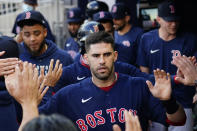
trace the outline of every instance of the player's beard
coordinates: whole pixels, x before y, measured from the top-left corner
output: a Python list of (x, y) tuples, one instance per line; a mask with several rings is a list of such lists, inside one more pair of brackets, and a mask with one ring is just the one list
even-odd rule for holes
[(45, 46), (44, 46), (46, 42), (44, 41), (46, 40), (43, 40), (38, 50), (34, 51), (30, 50), (32, 49), (28, 47), (26, 43), (24, 43), (25, 46), (32, 55), (33, 56), (39, 56), (41, 52)]
[[(108, 72), (104, 74), (100, 73), (99, 73), (93, 69), (91, 69), (92, 72), (95, 77), (100, 80), (108, 80), (108, 79), (111, 75), (114, 69), (114, 66), (110, 67), (112, 68), (105, 67), (108, 69)], [(97, 70), (97, 69), (96, 68), (96, 70)]]
[(121, 31), (126, 25), (126, 23), (124, 23), (124, 24), (114, 29), (117, 31)]
[(69, 32), (71, 37), (76, 38), (77, 38), (77, 32), (73, 33), (70, 31)]

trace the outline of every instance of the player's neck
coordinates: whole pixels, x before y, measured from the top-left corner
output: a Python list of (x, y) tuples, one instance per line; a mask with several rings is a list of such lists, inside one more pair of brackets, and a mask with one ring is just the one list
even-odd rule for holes
[(102, 88), (111, 86), (117, 79), (117, 75), (114, 71), (107, 80), (101, 80), (92, 75), (92, 81), (97, 87)]
[(168, 33), (161, 28), (160, 27), (158, 34), (159, 32), (159, 37), (165, 41), (169, 41), (175, 38), (176, 38), (176, 34), (172, 34)]
[(130, 31), (130, 30), (132, 27), (132, 25), (128, 23), (127, 23), (123, 29), (118, 31), (119, 36), (120, 35), (123, 35)]

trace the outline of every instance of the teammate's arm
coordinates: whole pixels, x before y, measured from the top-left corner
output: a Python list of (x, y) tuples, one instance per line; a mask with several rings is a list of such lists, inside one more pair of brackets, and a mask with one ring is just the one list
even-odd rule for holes
[(149, 68), (148, 67), (140, 66), (140, 69), (141, 71), (149, 74)]
[(38, 72), (37, 68), (33, 68), (33, 65), (30, 63), (24, 62), (23, 67), (22, 69), (19, 69), (19, 66), (16, 66), (15, 71), (14, 73), (7, 76), (5, 76), (5, 81), (6, 87), (10, 95), (14, 97), (18, 103), (19, 102), (21, 104), (23, 111), (23, 119), (20, 127), (19, 130), (20, 131), (25, 123), (26, 123), (30, 120), (38, 116), (39, 115), (38, 110), (38, 105), (48, 89), (48, 87), (47, 86), (44, 90), (44, 80), (42, 83), (40, 77), (38, 77)]
[(155, 82), (155, 83), (154, 87), (150, 81), (146, 81), (147, 84), (149, 89), (153, 96), (159, 99), (163, 102), (163, 104), (166, 109), (166, 113), (168, 121), (172, 123), (183, 123), (183, 125), (186, 119), (186, 116), (184, 111), (181, 105), (177, 104), (175, 99), (172, 96), (171, 79), (170, 74), (165, 72), (166, 71), (162, 70), (156, 69), (158, 70), (154, 70)]

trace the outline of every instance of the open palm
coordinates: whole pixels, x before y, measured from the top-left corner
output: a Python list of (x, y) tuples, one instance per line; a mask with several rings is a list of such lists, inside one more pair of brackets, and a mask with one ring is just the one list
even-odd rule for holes
[(170, 74), (165, 72), (164, 70), (156, 69), (158, 70), (154, 70), (155, 82), (155, 83), (154, 87), (150, 81), (146, 81), (147, 85), (148, 85), (149, 89), (153, 96), (161, 100), (168, 100), (170, 99), (172, 90), (171, 85), (171, 81)]

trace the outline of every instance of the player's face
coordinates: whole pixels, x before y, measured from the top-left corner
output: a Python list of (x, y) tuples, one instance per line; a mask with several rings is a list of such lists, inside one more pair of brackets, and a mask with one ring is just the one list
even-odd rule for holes
[(77, 33), (80, 27), (80, 23), (77, 23), (71, 22), (69, 23), (68, 24), (68, 28), (69, 32), (72, 37), (76, 37), (77, 35)]
[(175, 21), (165, 21), (164, 19), (160, 18), (158, 22), (159, 22), (160, 26), (160, 28), (164, 31), (166, 31), (164, 32), (170, 35), (175, 35), (177, 32), (179, 26), (179, 22)]
[(114, 69), (114, 63), (117, 59), (117, 52), (113, 50), (111, 44), (103, 43), (97, 43), (99, 44), (90, 45), (90, 49), (89, 50), (85, 56), (86, 59), (90, 67), (91, 72), (93, 77), (100, 80), (107, 80), (113, 75)]
[(27, 26), (25, 25), (22, 30), (22, 36), (24, 43), (28, 49), (31, 53), (31, 54), (38, 55), (39, 55), (44, 47), (44, 40), (47, 35), (47, 29), (42, 26), (42, 25), (37, 24), (32, 26)]
[(114, 27), (115, 30), (118, 31), (122, 31), (120, 30), (124, 29), (125, 25), (126, 27), (126, 23), (127, 23), (125, 18), (121, 18), (123, 19), (113, 19)]
[(113, 25), (111, 22), (101, 22), (101, 23), (103, 26), (105, 30), (105, 32), (110, 33), (108, 34), (112, 34), (113, 37), (113, 30), (114, 32)]

